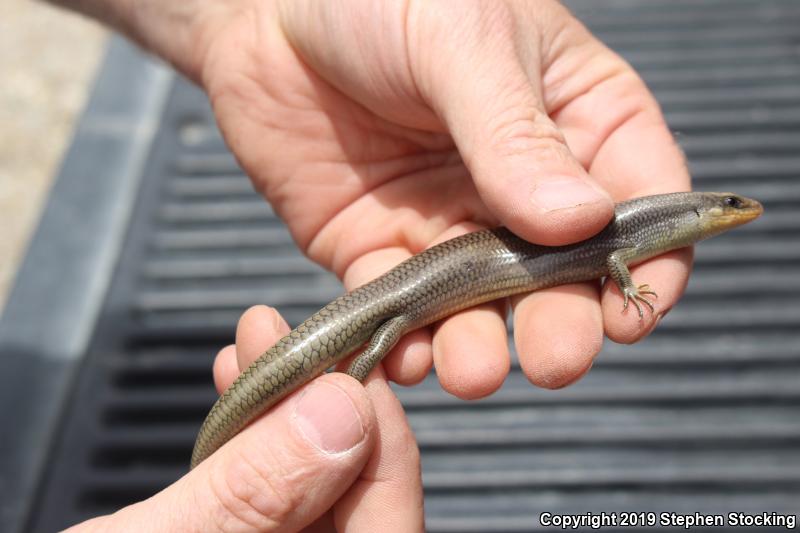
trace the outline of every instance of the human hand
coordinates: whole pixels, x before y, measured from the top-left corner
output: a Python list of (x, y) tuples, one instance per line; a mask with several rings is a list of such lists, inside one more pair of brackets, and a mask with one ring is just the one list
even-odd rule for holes
[[(225, 139), (254, 183), (287, 222), (295, 239), (310, 257), (335, 271), (351, 290), (433, 243), (479, 227), (501, 223), (525, 239), (542, 244), (561, 244), (581, 240), (600, 230), (612, 216), (612, 202), (637, 196), (689, 189), (689, 178), (682, 158), (650, 93), (631, 67), (598, 41), (555, 0), (431, 0), (426, 2), (357, 0), (270, 0), (161, 2), (157, 0), (58, 0), (112, 23), (177, 66), (207, 90)], [(621, 314), (622, 296), (614, 285), (573, 284), (513, 298), (516, 343), (523, 371), (533, 383), (552, 388), (570, 383), (587, 371), (602, 344), (603, 332), (619, 342), (632, 342), (646, 335), (683, 292), (690, 267), (690, 249), (665, 255), (634, 269), (634, 278), (645, 280), (660, 293), (655, 314), (639, 322), (635, 313)], [(407, 385), (423, 379), (434, 360), (444, 389), (469, 399), (492, 393), (500, 385), (510, 368), (504, 317), (506, 301), (464, 311), (434, 326), (406, 336), (384, 363), (389, 377)]]
[[(334, 270), (350, 289), (370, 280), (412, 254), (462, 232), (500, 223), (530, 241), (553, 245), (579, 241), (599, 231), (612, 215), (612, 201), (689, 188), (685, 164), (650, 93), (635, 72), (554, 1), (432, 2), (345, 0), (326, 2), (278, 1), (241, 3), (226, 17), (208, 17), (190, 73), (206, 87), (225, 138), (250, 178), (288, 224), (295, 239), (312, 259)], [(634, 275), (658, 289), (657, 313), (640, 323), (635, 313), (621, 314), (622, 302), (617, 288), (582, 282), (513, 298), (516, 342), (522, 368), (532, 382), (548, 387), (561, 387), (586, 373), (601, 346), (603, 331), (614, 340), (632, 342), (647, 334), (683, 292), (690, 266), (690, 252), (684, 249), (635, 268)], [(503, 382), (509, 367), (505, 322), (506, 302), (497, 302), (459, 313), (437, 325), (408, 335), (385, 361), (388, 376), (406, 385), (423, 379), (434, 360), (442, 387), (459, 397), (473, 398), (491, 393)]]
[[(137, 532), (207, 531), (235, 532), (296, 531), (311, 525), (311, 531), (349, 530), (360, 531), (421, 531), (423, 522), (419, 453), (399, 403), (383, 378), (369, 378), (364, 387), (344, 373), (325, 374), (281, 402), (174, 484), (150, 498), (107, 516), (96, 518), (70, 528), (69, 533), (96, 531)], [(214, 364), (214, 378), (218, 393), (229, 387), (239, 373), (290, 329), (274, 309), (256, 305), (241, 317), (236, 335), (236, 343), (221, 350)]]

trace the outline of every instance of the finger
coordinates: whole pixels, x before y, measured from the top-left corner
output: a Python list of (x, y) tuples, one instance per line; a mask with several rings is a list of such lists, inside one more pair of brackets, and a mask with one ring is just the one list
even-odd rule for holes
[(411, 40), (412, 68), (421, 72), (420, 89), (445, 121), (473, 177), (480, 195), (495, 215), (516, 234), (532, 242), (550, 245), (564, 244), (588, 238), (607, 224), (613, 213), (613, 203), (609, 194), (591, 178), (571, 153), (559, 128), (548, 116), (542, 93), (540, 54), (527, 53), (525, 67), (521, 64), (514, 38), (513, 15), (503, 3), (469, 4), (472, 8), (461, 10), (457, 26), (453, 24), (452, 11), (445, 2), (425, 6), (425, 13), (411, 14), (412, 29), (419, 27), (419, 35), (437, 35), (437, 54), (430, 54), (426, 43)]
[(336, 533), (336, 530), (333, 519), (333, 512), (330, 510), (324, 514), (314, 522), (302, 530), (302, 533)]
[[(554, 97), (547, 104), (555, 113), (556, 122), (565, 133), (569, 145), (596, 179), (619, 200), (646, 195), (688, 190), (690, 182), (683, 155), (672, 137), (657, 103), (638, 75), (620, 58), (577, 25), (572, 30), (581, 33), (585, 46), (568, 49), (552, 62), (547, 78), (561, 81), (557, 87), (550, 87), (549, 93)], [(670, 257), (657, 258), (646, 263), (646, 276), (656, 284), (659, 295), (655, 317), (648, 315), (640, 322), (636, 312), (620, 313), (622, 300), (614, 284), (607, 284), (604, 290), (603, 305), (605, 328), (608, 336), (618, 342), (633, 342), (648, 334), (665, 310), (670, 308), (684, 290), (691, 265), (690, 257), (684, 252)], [(644, 276), (637, 274), (640, 285)]]
[(401, 385), (408, 386), (414, 385), (420, 382), (429, 374), (433, 364), (432, 338), (431, 329), (426, 327), (408, 333), (401, 338), (391, 352), (383, 361), (384, 368), (389, 379)]
[[(572, 124), (566, 131), (583, 130), (583, 137), (573, 137), (571, 141), (579, 152), (591, 159), (590, 171), (619, 199), (686, 190), (690, 188), (689, 177), (683, 156), (673, 139), (654, 100), (640, 79), (631, 72), (623, 70), (622, 74), (605, 81), (605, 91), (595, 91), (582, 97), (580, 104), (570, 104), (558, 117), (559, 122)], [(638, 284), (651, 282), (658, 294), (656, 313), (647, 313), (641, 321), (634, 309), (622, 314), (622, 298), (615, 284), (607, 283), (604, 290), (603, 311), (606, 334), (617, 342), (632, 343), (649, 334), (663, 315), (677, 300), (684, 291), (691, 268), (691, 251), (680, 251), (653, 259), (635, 270)], [(579, 118), (585, 107), (609, 109), (610, 116), (596, 118), (591, 127), (585, 117)], [(605, 122), (616, 124), (614, 128), (596, 131), (592, 129)], [(615, 106), (609, 107), (613, 100)]]
[[(682, 154), (678, 149), (665, 125), (657, 107), (651, 107), (619, 128), (604, 145), (592, 166), (593, 172), (600, 175), (615, 173), (621, 181), (617, 188), (624, 198), (686, 190), (690, 190), (689, 177)], [(658, 309), (654, 315), (646, 315), (642, 321), (619, 312), (620, 307), (609, 309), (606, 302), (614, 301), (604, 297), (604, 315), (606, 331), (610, 338), (619, 342), (633, 342), (649, 334), (663, 315), (680, 297), (685, 289), (691, 269), (691, 251), (676, 252), (669, 257), (662, 256), (649, 261), (644, 272), (637, 275), (637, 280), (648, 279), (659, 295)], [(638, 139), (637, 149), (632, 157), (623, 157), (622, 152), (622, 143), (631, 143)]]
[(667, 126), (657, 102), (642, 80), (627, 62), (597, 39), (571, 15), (560, 27), (561, 32), (549, 34), (545, 40), (545, 65), (543, 94), (546, 108), (563, 134), (573, 154), (600, 184), (618, 201), (643, 195), (688, 190), (689, 178), (684, 158)]
[(227, 389), (241, 372), (238, 366), (236, 355), (236, 349), (235, 345), (228, 345), (219, 351), (214, 361), (213, 368), (213, 375), (215, 387), (219, 395)]
[(538, 386), (550, 389), (560, 388), (576, 381), (589, 370), (595, 357), (601, 349), (603, 340), (603, 320), (599, 301), (598, 286), (592, 282), (565, 285), (542, 290), (512, 299), (515, 321), (514, 338), (523, 372), (530, 381)]
[(651, 314), (645, 305), (645, 316), (640, 320), (635, 308), (629, 304), (627, 311), (623, 312), (623, 295), (615, 283), (609, 279), (604, 285), (602, 293), (602, 307), (606, 334), (613, 341), (627, 344), (635, 342), (652, 332), (660, 320), (676, 303), (684, 291), (688, 282), (688, 274), (691, 268), (693, 248), (687, 248), (666, 253), (655, 260), (646, 262), (631, 269), (635, 285), (647, 284), (657, 293), (657, 297), (647, 296), (655, 308)]
[[(224, 524), (226, 530), (249, 531), (273, 530), (294, 531), (311, 523), (328, 510), (357, 478), (369, 458), (376, 441), (374, 411), (364, 388), (350, 377), (340, 374), (329, 374), (319, 378), (290, 397), (246, 429), (181, 480), (181, 497), (168, 511), (173, 518), (189, 521), (200, 529), (211, 524)], [(171, 530), (189, 530), (186, 523)]]
[[(383, 360), (389, 379), (398, 383), (408, 385), (418, 383), (428, 374), (432, 365), (431, 333), (429, 328), (422, 328), (405, 335)], [(351, 290), (373, 280), (411, 256), (407, 249), (399, 247), (381, 249), (368, 253), (353, 261), (346, 271), (343, 279), (346, 289)]]
[(419, 451), (401, 405), (387, 383), (383, 374), (375, 373), (364, 383), (375, 411), (378, 422), (376, 448), (358, 479), (344, 497), (336, 504), (334, 515), (338, 531), (423, 531), (423, 502)]
[[(433, 341), (433, 360), (437, 370), (437, 376), (443, 388), (458, 397), (466, 399), (473, 399), (483, 397), (497, 390), (504, 380), (510, 367), (506, 322), (506, 299), (481, 305), (454, 314), (443, 320), (434, 328)], [(432, 246), (466, 233), (483, 229), (480, 225), (470, 222), (463, 222), (453, 226), (438, 236), (431, 244)]]
[[(619, 200), (648, 195), (689, 190), (690, 180), (684, 157), (667, 126), (656, 101), (636, 74), (628, 70), (604, 82), (602, 88), (584, 96), (560, 112), (557, 120), (571, 136), (568, 140), (589, 163), (589, 170), (596, 179)], [(577, 116), (588, 108), (608, 106), (608, 111), (592, 118)]]
[[(556, 115), (557, 122), (564, 131), (570, 145), (587, 165), (591, 173), (617, 200), (662, 193), (690, 190), (690, 179), (683, 154), (674, 140), (654, 99), (638, 76), (627, 67), (618, 74), (603, 82), (601, 87), (566, 104)], [(605, 112), (589, 117), (585, 115), (588, 109), (605, 109)]]
[(273, 308), (263, 305), (256, 305), (245, 311), (239, 320), (236, 333), (236, 350), (237, 362), (240, 373), (285, 335), (289, 333), (291, 329), (279, 313)]
[(178, 481), (152, 497), (93, 523), (109, 531), (137, 531), (145, 523), (153, 533), (177, 531), (204, 531), (210, 529), (242, 533), (266, 531), (297, 531), (310, 524), (327, 512), (357, 478), (370, 456), (376, 442), (376, 425), (375, 414), (365, 389), (358, 382), (343, 374), (326, 374), (290, 396), (227, 443), (214, 454)]
[(510, 358), (504, 309), (507, 303), (504, 299), (500, 301), (484, 304), (456, 314), (445, 320), (436, 328), (433, 339), (433, 357), (440, 385), (448, 392), (462, 399), (475, 399), (484, 397), (496, 391), (502, 384), (510, 369)]

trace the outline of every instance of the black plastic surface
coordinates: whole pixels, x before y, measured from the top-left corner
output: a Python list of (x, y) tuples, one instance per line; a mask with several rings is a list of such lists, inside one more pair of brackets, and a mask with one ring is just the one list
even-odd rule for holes
[[(628, 58), (653, 88), (688, 157), (698, 190), (731, 190), (763, 200), (767, 210), (762, 220), (700, 246), (688, 294), (647, 341), (629, 348), (608, 343), (588, 377), (557, 393), (532, 388), (516, 366), (501, 391), (486, 400), (466, 403), (442, 393), (433, 375), (418, 387), (398, 390), (422, 450), (428, 528), (432, 531), (530, 531), (538, 528), (538, 512), (571, 513), (634, 510), (692, 512), (797, 512), (800, 490), (800, 92), (800, 3), (789, 1), (585, 0), (568, 2), (600, 37)], [(201, 93), (179, 80), (174, 86), (144, 175), (139, 198), (112, 283), (27, 530), (46, 532), (149, 496), (185, 473), (195, 432), (215, 397), (209, 371), (215, 350), (231, 341), (237, 317), (251, 304), (268, 303), (279, 308), (294, 325), (339, 293), (339, 282), (300, 256), (284, 227), (252, 190), (221, 142)]]

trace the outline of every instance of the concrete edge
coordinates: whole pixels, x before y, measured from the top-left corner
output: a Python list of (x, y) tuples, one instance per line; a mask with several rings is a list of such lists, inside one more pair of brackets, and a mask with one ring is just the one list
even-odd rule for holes
[(8, 432), (0, 442), (0, 531), (20, 532), (37, 486), (76, 369), (85, 352), (117, 261), (150, 149), (159, 125), (161, 114), (175, 77), (170, 69), (153, 60), (119, 37), (111, 38), (86, 107), (81, 116), (42, 215), (11, 290), (0, 323), (0, 426)]

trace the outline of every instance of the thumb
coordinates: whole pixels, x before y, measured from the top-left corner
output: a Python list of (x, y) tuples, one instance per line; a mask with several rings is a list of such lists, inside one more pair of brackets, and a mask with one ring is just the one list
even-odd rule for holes
[(206, 524), (227, 523), (234, 526), (223, 530), (247, 531), (242, 526), (251, 526), (253, 531), (278, 530), (294, 531), (306, 526), (327, 511), (353, 483), (369, 458), (374, 442), (370, 431), (375, 427), (374, 413), (364, 388), (353, 378), (340, 374), (330, 374), (321, 377), (285, 401), (218, 451), (205, 469), (199, 464), (197, 479), (187, 475), (194, 496), (183, 502), (194, 507), (196, 501), (203, 502)]
[(107, 531), (138, 531), (146, 523), (148, 531), (234, 531), (238, 532), (299, 531), (328, 511), (355, 481), (369, 458), (375, 443), (375, 414), (363, 386), (346, 374), (332, 373), (321, 377), (288, 398), (267, 414), (256, 421), (181, 479), (154, 497), (104, 518)]
[[(541, 56), (534, 45), (515, 46), (514, 17), (501, 2), (467, 4), (472, 8), (460, 10), (458, 24), (453, 23), (453, 12), (438, 13), (428, 8), (422, 18), (420, 33), (431, 33), (437, 36), (437, 54), (427, 52), (421, 60), (419, 72), (423, 73), (420, 88), (447, 125), (472, 175), (479, 193), (490, 210), (515, 233), (530, 241), (548, 245), (566, 244), (588, 238), (602, 229), (613, 215), (613, 200), (590, 176), (572, 154), (556, 124), (548, 116), (541, 93)], [(524, 68), (518, 54), (523, 48), (526, 54)], [(440, 2), (431, 6), (447, 6)]]

